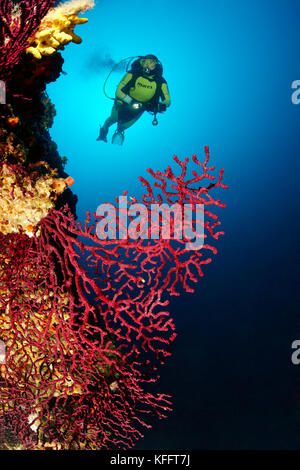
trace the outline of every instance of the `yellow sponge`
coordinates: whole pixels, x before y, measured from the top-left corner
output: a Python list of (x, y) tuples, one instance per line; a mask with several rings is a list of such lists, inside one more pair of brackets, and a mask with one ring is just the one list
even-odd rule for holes
[(30, 45), (26, 50), (27, 53), (31, 53), (36, 59), (40, 59), (44, 56), (50, 55), (60, 49), (63, 49), (65, 45), (71, 42), (78, 44), (82, 43), (82, 39), (77, 35), (73, 31), (76, 25), (85, 23), (89, 20), (86, 18), (79, 18), (78, 14), (94, 7), (94, 0), (71, 0), (71, 1), (61, 4), (54, 8), (50, 9), (48, 13), (43, 19), (38, 29), (35, 33), (29, 40)]

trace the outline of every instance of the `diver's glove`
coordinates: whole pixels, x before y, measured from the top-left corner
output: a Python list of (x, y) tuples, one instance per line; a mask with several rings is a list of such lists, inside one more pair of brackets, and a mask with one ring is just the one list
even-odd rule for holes
[(163, 113), (161, 112), (165, 112), (167, 108), (166, 104), (162, 103), (158, 103), (158, 112)]

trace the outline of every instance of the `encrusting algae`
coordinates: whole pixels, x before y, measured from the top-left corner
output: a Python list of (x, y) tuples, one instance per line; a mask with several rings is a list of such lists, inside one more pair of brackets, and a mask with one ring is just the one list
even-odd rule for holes
[[(22, 229), (29, 237), (33, 236), (36, 227), (43, 217), (46, 217), (50, 209), (54, 208), (57, 195), (62, 193), (66, 187), (73, 183), (73, 179), (69, 177), (65, 179), (61, 178), (56, 178), (51, 175), (43, 175), (35, 179), (28, 175), (20, 176), (13, 172), (11, 167), (4, 164), (0, 172), (0, 232), (5, 235), (11, 233), (17, 233)], [(37, 237), (40, 233), (38, 229), (35, 234)]]

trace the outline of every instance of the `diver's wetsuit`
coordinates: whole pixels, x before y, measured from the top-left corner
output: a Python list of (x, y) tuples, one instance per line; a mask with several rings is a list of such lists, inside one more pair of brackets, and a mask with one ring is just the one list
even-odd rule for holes
[(121, 102), (121, 104), (117, 99), (112, 109), (110, 117), (106, 120), (102, 128), (103, 132), (107, 133), (110, 126), (117, 122), (118, 122), (118, 130), (123, 130), (128, 128), (136, 122), (146, 109), (141, 108), (137, 110), (131, 109), (129, 105), (125, 103)]
[[(146, 111), (154, 111), (157, 107), (160, 98), (167, 107), (170, 105), (170, 97), (167, 83), (165, 79), (161, 76), (156, 75), (154, 70), (153, 75), (147, 76), (143, 74), (141, 66), (139, 67), (140, 60), (136, 60), (132, 67), (131, 71), (124, 76), (118, 86), (116, 93), (115, 103), (112, 109), (111, 115), (105, 122), (101, 130), (106, 135), (110, 126), (118, 121), (118, 130), (122, 131), (133, 125), (141, 116)], [(136, 110), (123, 101), (126, 95), (129, 95), (134, 101), (142, 103), (142, 107)]]

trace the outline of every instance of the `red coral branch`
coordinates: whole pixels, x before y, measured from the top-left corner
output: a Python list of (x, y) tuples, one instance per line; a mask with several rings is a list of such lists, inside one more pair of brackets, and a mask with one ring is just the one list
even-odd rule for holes
[[(0, 261), (3, 274), (0, 284), (0, 336), (7, 344), (6, 367), (0, 385), (0, 415), (28, 448), (52, 446), (56, 448), (130, 448), (141, 435), (141, 427), (149, 427), (147, 416), (165, 417), (171, 406), (169, 395), (149, 393), (144, 387), (158, 379), (158, 367), (170, 353), (169, 347), (176, 336), (174, 323), (167, 309), (170, 295), (179, 295), (183, 290), (193, 292), (191, 285), (203, 275), (202, 268), (218, 250), (206, 242), (200, 250), (186, 251), (187, 236), (176, 240), (178, 217), (172, 219), (170, 239), (163, 239), (159, 220), (153, 224), (154, 239), (130, 238), (101, 240), (96, 226), (104, 217), (95, 214), (95, 223), (90, 225), (90, 213), (83, 228), (74, 218), (66, 206), (64, 211), (53, 210), (40, 224), (41, 236), (30, 239), (24, 235), (0, 236)], [(194, 156), (193, 160), (202, 173), (193, 172), (193, 178), (187, 180), (188, 158), (183, 162), (173, 157), (182, 172), (176, 177), (169, 166), (165, 172), (148, 171), (154, 180), (153, 184), (140, 177), (146, 189), (141, 201), (149, 211), (157, 210), (150, 205), (156, 202), (178, 204), (182, 209), (187, 202), (194, 208), (201, 203), (206, 220), (204, 224), (205, 236), (217, 239), (224, 232), (214, 232), (219, 223), (215, 214), (206, 210), (205, 206), (225, 207), (219, 200), (215, 200), (207, 192), (214, 187), (227, 188), (222, 182), (222, 170), (217, 182), (207, 187), (192, 188), (194, 183), (215, 178), (208, 172), (214, 168), (207, 166), (209, 156), (206, 148), (206, 159), (203, 165)], [(117, 229), (124, 228), (123, 209), (115, 208)], [(129, 203), (131, 209), (138, 199), (132, 198)], [(190, 221), (189, 229), (194, 228), (195, 222)]]

